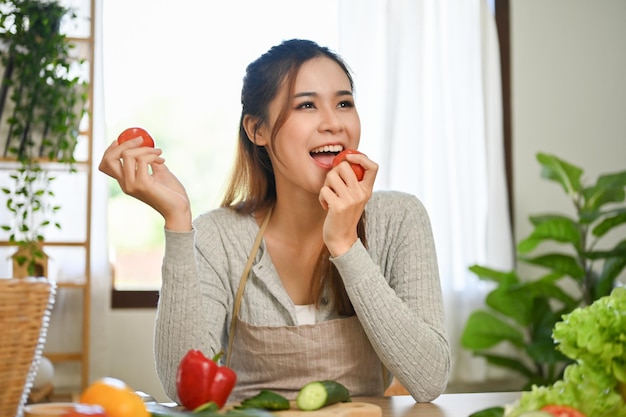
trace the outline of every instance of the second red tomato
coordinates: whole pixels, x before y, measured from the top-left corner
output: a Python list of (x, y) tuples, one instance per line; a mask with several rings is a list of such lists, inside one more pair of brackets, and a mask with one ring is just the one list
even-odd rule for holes
[(119, 135), (117, 140), (119, 144), (121, 144), (127, 141), (138, 137), (142, 137), (143, 141), (142, 146), (149, 147), (154, 147), (155, 145), (154, 141), (151, 135), (144, 129), (137, 127), (133, 127), (126, 129)]
[[(333, 161), (332, 166), (335, 167), (340, 163), (345, 160), (347, 154), (363, 154), (357, 150), (353, 149), (346, 149), (334, 157)], [(356, 176), (358, 181), (362, 181), (364, 174), (364, 170), (362, 166), (358, 164), (350, 163), (350, 165), (354, 172)]]
[(549, 413), (556, 417), (586, 417), (583, 413), (571, 407), (563, 405), (545, 405), (541, 410)]

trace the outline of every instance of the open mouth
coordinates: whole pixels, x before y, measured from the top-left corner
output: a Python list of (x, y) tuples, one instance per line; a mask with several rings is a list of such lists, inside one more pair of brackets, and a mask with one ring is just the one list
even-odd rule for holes
[(315, 161), (321, 165), (329, 167), (332, 166), (332, 162), (335, 156), (339, 153), (344, 149), (342, 145), (326, 145), (314, 149), (310, 151), (310, 155)]

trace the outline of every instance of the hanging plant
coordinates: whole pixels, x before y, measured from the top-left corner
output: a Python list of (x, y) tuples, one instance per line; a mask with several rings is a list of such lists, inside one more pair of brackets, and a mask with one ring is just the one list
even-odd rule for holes
[(11, 184), (1, 189), (6, 198), (6, 206), (13, 219), (0, 227), (9, 234), (9, 241), (20, 247), (19, 263), (28, 265), (29, 273), (33, 273), (38, 261), (44, 256), (42, 249), (45, 228), (52, 225), (60, 229), (60, 224), (52, 219), (61, 207), (53, 203), (54, 196), (52, 184), (55, 178), (42, 162), (51, 163), (58, 170), (58, 165), (65, 166), (71, 172), (75, 171), (74, 162), (74, 152), (78, 141), (80, 121), (84, 115), (87, 98), (87, 83), (82, 78), (80, 68), (83, 62), (72, 56), (73, 45), (60, 30), (63, 19), (77, 19), (76, 14), (56, 0), (49, 1), (27, 0), (0, 0), (0, 52), (3, 69), (0, 90), (0, 150), (5, 164), (18, 163), (18, 168), (9, 175)]

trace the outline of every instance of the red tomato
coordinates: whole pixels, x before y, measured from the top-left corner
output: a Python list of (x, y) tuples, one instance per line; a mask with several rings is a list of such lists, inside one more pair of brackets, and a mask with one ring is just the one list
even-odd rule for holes
[[(363, 154), (357, 150), (353, 149), (346, 149), (334, 157), (332, 164), (333, 167), (336, 167), (340, 163), (345, 160), (347, 154)], [(350, 165), (354, 172), (356, 176), (358, 181), (362, 181), (364, 174), (364, 170), (362, 166), (358, 164), (350, 163)]]
[(62, 417), (108, 417), (103, 407), (99, 405), (83, 404), (76, 404), (71, 411), (63, 414)]
[(567, 406), (563, 405), (545, 405), (541, 410), (549, 413), (556, 417), (587, 417), (583, 413), (572, 407)]
[(119, 135), (117, 140), (120, 145), (126, 141), (139, 137), (143, 137), (143, 141), (142, 146), (150, 147), (154, 147), (155, 144), (153, 139), (149, 133), (144, 129), (137, 127), (133, 127), (126, 129)]

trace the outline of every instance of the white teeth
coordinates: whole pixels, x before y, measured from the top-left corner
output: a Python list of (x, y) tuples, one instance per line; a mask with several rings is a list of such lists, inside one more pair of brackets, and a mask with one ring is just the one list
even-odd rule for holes
[(319, 147), (312, 150), (311, 149), (311, 153), (333, 152), (340, 152), (343, 150), (343, 146), (339, 145), (324, 145), (326, 146)]

